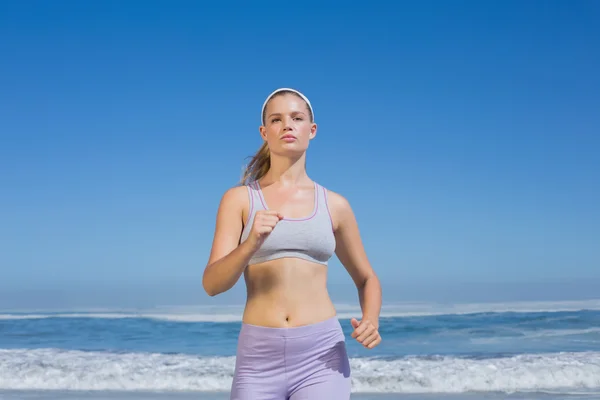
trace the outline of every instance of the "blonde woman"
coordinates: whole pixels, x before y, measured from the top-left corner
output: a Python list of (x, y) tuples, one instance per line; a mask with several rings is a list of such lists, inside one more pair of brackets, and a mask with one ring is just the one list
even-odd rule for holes
[(273, 400), (278, 399), (349, 399), (351, 390), (349, 361), (343, 332), (326, 286), (328, 261), (335, 252), (357, 286), (362, 312), (361, 319), (351, 319), (353, 330), (351, 337), (370, 350), (380, 343), (379, 316), (381, 305), (381, 288), (380, 283), (365, 254), (354, 213), (345, 197), (326, 189), (310, 179), (305, 169), (307, 148), (317, 132), (312, 105), (303, 93), (283, 87), (271, 93), (263, 103), (260, 133), (264, 143), (250, 163), (244, 175), (242, 185), (228, 190), (221, 199), (210, 257), (204, 273), (203, 287), (212, 297), (231, 289), (243, 273), (246, 282), (247, 296), (239, 339), (231, 399)]

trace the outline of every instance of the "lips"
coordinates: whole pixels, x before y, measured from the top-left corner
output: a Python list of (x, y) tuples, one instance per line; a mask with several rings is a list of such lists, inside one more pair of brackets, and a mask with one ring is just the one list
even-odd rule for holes
[(296, 138), (295, 136), (290, 134), (286, 134), (281, 137), (282, 140), (295, 140)]

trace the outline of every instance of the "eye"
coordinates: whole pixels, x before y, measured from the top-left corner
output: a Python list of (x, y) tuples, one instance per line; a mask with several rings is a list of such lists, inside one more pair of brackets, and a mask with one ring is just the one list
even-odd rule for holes
[(270, 121), (273, 123), (280, 120), (279, 118), (274, 118)]
[(304, 119), (300, 117), (296, 117), (293, 119), (302, 121)]

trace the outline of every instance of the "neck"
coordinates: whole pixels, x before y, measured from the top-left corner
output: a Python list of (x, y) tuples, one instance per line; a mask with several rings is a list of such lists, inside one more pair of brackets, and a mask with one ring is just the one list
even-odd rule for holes
[(305, 167), (306, 160), (305, 153), (299, 158), (293, 158), (278, 156), (274, 154), (271, 154), (271, 166), (264, 178), (268, 182), (273, 183), (277, 182), (284, 185), (294, 185), (308, 179)]

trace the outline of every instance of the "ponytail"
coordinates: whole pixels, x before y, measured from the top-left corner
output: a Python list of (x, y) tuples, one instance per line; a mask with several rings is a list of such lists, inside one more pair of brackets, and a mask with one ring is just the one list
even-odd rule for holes
[(261, 179), (269, 170), (271, 165), (270, 152), (266, 140), (252, 158), (250, 162), (246, 167), (243, 173), (241, 180), (242, 185)]

